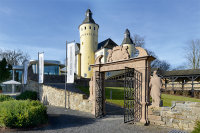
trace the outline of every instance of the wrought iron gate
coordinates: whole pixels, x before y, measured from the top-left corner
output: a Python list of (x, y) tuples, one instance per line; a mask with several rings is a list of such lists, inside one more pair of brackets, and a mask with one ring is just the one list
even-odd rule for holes
[(142, 107), (141, 103), (142, 97), (142, 73), (141, 73), (137, 71), (133, 68), (127, 68), (127, 67), (125, 68), (124, 79), (125, 77), (124, 82), (124, 123), (131, 122), (137, 122), (141, 119)]
[(104, 92), (105, 94), (104, 87), (104, 73), (98, 72), (95, 73), (96, 79), (96, 90), (95, 88), (96, 92), (96, 99), (95, 103), (96, 101), (95, 112), (95, 117), (98, 118), (103, 117), (104, 115), (104, 108), (105, 100), (105, 96)]

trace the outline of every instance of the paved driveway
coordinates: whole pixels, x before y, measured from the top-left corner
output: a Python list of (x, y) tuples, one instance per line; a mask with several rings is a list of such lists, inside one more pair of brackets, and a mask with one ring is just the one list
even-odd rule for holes
[(45, 127), (38, 129), (33, 129), (29, 131), (15, 131), (15, 133), (170, 133), (181, 133), (178, 131), (172, 131), (173, 129), (155, 126), (144, 126), (129, 124), (124, 124), (123, 121), (122, 109), (111, 105), (107, 105), (107, 116), (103, 118), (99, 119), (97, 119), (93, 118), (93, 116), (87, 113), (71, 110), (66, 110), (63, 108), (48, 106), (49, 124)]

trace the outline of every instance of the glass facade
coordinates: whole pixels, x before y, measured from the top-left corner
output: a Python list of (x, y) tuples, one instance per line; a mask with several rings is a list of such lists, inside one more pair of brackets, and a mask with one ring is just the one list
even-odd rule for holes
[(44, 74), (51, 75), (59, 75), (59, 66), (44, 66)]
[[(44, 74), (49, 75), (59, 75), (59, 66), (57, 65), (45, 65), (44, 68)], [(37, 74), (37, 66), (35, 63), (33, 66), (32, 64), (33, 73), (36, 74)]]
[(22, 82), (22, 70), (16, 70), (15, 73), (15, 80), (18, 81)]

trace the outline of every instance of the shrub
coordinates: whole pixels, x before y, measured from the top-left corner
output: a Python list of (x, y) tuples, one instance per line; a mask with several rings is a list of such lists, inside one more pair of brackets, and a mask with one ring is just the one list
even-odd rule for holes
[(190, 96), (190, 91), (188, 90), (184, 90), (183, 93), (184, 96)]
[(15, 99), (10, 96), (0, 94), (0, 102), (13, 100)]
[(22, 100), (14, 100), (12, 101), (5, 101), (0, 103), (0, 127), (19, 128), (33, 127), (38, 125), (43, 124), (47, 122), (47, 108), (38, 101)]
[(181, 90), (177, 90), (176, 93), (176, 95), (182, 95), (183, 93), (183, 91)]
[(196, 121), (196, 124), (193, 131), (191, 132), (194, 133), (200, 133), (200, 121)]
[(199, 98), (199, 91), (194, 91), (194, 96), (195, 98)]
[(174, 90), (170, 90), (170, 94), (173, 95), (175, 94), (175, 91)]
[(26, 91), (20, 94), (20, 95), (15, 98), (18, 100), (27, 100), (28, 99), (33, 100), (37, 100), (37, 92), (33, 91)]

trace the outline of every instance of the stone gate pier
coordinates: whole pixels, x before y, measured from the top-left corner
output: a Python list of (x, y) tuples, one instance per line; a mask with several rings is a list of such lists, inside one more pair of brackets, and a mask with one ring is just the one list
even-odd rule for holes
[[(147, 52), (142, 48), (140, 47), (136, 47), (137, 51), (138, 49), (139, 54), (138, 56), (134, 58), (130, 58), (130, 57), (127, 50), (128, 48), (124, 46), (116, 46), (118, 47), (114, 47), (111, 52), (110, 50), (107, 60), (107, 63), (103, 64), (101, 62), (102, 55), (98, 57), (97, 58), (94, 65), (91, 65), (93, 72), (93, 80), (91, 84), (89, 85), (92, 85), (92, 89), (93, 95), (92, 93), (91, 98), (94, 102), (93, 103), (93, 111), (92, 113), (97, 117), (102, 117), (106, 114), (105, 103), (105, 97), (104, 80), (105, 72), (123, 70), (127, 69), (128, 70), (127, 74), (125, 71), (125, 81), (124, 83), (127, 90), (133, 89), (130, 91), (126, 91), (125, 89), (125, 99), (126, 101), (124, 106), (125, 108), (125, 113), (124, 117), (127, 122), (131, 121), (136, 122), (140, 122), (145, 124), (148, 123), (148, 116), (149, 92), (149, 87), (148, 87), (150, 76), (151, 69), (150, 65), (151, 63), (155, 58), (151, 56), (149, 56)], [(140, 72), (140, 75), (136, 74)]]

